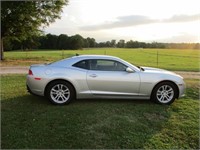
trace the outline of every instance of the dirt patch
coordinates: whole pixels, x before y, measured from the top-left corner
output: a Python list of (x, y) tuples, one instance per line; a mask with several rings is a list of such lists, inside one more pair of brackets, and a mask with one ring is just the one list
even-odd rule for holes
[(29, 67), (25, 66), (10, 66), (8, 67), (1, 67), (0, 72), (0, 74), (23, 74), (28, 73), (28, 71)]
[(45, 63), (52, 62), (51, 60), (42, 61), (38, 60), (34, 60), (28, 59), (30, 60), (8, 60), (10, 61), (5, 60), (2, 62), (0, 62), (0, 66), (2, 67), (13, 66), (18, 66), (20, 63), (20, 66), (29, 66), (33, 64), (41, 64)]
[(183, 78), (188, 79), (200, 79), (200, 72), (193, 72), (179, 71), (174, 71), (175, 73), (181, 75)]

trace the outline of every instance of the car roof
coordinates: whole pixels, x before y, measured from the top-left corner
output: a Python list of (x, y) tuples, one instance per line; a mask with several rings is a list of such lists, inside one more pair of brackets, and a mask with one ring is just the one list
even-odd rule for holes
[(73, 56), (72, 58), (86, 59), (104, 59), (102, 58), (107, 59), (114, 59), (112, 58), (116, 59), (120, 59), (118, 57), (106, 55), (79, 55), (77, 56)]
[(81, 60), (88, 59), (109, 59), (113, 60), (117, 60), (121, 59), (113, 56), (103, 55), (79, 55), (77, 56), (73, 56), (69, 58), (64, 59), (56, 62), (51, 63), (51, 66), (63, 66), (61, 65), (67, 66), (65, 65), (69, 66)]

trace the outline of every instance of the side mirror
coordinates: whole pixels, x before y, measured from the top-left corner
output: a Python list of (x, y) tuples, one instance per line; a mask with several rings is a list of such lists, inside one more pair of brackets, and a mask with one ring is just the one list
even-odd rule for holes
[(135, 71), (130, 68), (128, 66), (126, 69), (126, 72), (131, 73), (133, 73)]

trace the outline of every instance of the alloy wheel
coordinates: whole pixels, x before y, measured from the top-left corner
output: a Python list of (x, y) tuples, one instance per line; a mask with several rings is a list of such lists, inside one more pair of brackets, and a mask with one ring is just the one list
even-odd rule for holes
[(70, 91), (68, 87), (66, 85), (62, 84), (57, 84), (51, 88), (50, 95), (52, 100), (57, 103), (64, 103), (69, 100), (70, 96)]
[(157, 99), (160, 103), (167, 103), (171, 101), (173, 99), (174, 95), (174, 91), (172, 87), (168, 85), (162, 85), (162, 86), (158, 88), (156, 95)]

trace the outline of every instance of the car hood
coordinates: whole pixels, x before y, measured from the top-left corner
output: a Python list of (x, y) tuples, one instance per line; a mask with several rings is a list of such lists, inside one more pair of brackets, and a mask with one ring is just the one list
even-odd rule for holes
[(181, 76), (173, 72), (166, 70), (158, 68), (146, 67), (142, 67), (144, 70), (144, 72), (153, 73), (157, 73), (168, 74), (175, 75), (181, 77)]

